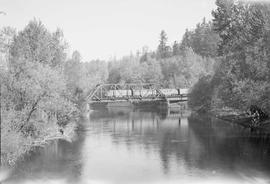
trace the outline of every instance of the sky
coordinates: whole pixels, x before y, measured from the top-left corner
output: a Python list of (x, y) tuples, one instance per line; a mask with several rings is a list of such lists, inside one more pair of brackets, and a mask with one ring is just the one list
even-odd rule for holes
[(35, 18), (41, 21), (50, 31), (54, 31), (58, 28), (62, 29), (65, 39), (69, 45), (68, 53), (72, 53), (72, 51), (77, 50), (82, 54), (83, 61), (89, 61), (93, 59), (102, 59), (107, 60), (114, 57), (119, 58), (141, 49), (146, 45), (151, 51), (157, 48), (160, 31), (164, 29), (167, 34), (169, 43), (172, 44), (175, 40), (180, 41), (186, 29), (193, 29), (205, 16), (207, 20), (212, 20), (211, 11), (215, 9), (215, 0), (0, 0), (0, 11), (4, 11), (6, 15), (0, 15), (0, 27), (9, 26), (16, 28), (17, 30), (21, 30), (27, 25), (29, 21)]

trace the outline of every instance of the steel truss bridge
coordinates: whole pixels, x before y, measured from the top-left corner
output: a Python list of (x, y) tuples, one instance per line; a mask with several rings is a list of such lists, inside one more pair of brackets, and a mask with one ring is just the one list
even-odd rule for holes
[(169, 106), (171, 103), (175, 103), (183, 101), (187, 101), (188, 89), (175, 89), (161, 88), (160, 84), (146, 83), (127, 83), (125, 84), (100, 84), (95, 87), (89, 94), (86, 99), (88, 104), (102, 103), (125, 102), (137, 103), (144, 102), (155, 101), (159, 101), (166, 102)]

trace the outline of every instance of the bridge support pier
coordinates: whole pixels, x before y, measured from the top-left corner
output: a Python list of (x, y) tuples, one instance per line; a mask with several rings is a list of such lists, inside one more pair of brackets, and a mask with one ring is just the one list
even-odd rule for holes
[(133, 107), (133, 103), (130, 101), (123, 101), (121, 102), (109, 102), (107, 103), (107, 107)]
[(179, 102), (182, 100), (178, 99), (171, 99), (167, 98), (166, 101), (167, 108), (168, 107), (179, 107)]
[(166, 99), (166, 103), (167, 107), (170, 107), (170, 100), (168, 99)]

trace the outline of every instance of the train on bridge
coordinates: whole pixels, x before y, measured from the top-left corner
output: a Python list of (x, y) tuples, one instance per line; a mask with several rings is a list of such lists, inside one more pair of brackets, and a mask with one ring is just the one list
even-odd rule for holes
[(152, 103), (156, 102), (169, 105), (179, 103), (177, 102), (187, 101), (189, 89), (179, 89), (163, 88), (158, 85), (154, 84), (144, 83), (138, 84), (105, 84), (97, 85), (94, 90), (90, 92), (87, 98), (87, 101), (89, 105), (96, 104), (118, 104), (122, 104), (126, 103), (131, 104), (139, 104)]
[(161, 89), (157, 90), (153, 89), (152, 90), (146, 89), (138, 89), (120, 90), (108, 90), (104, 95), (105, 97), (110, 98), (117, 98), (136, 97), (147, 97), (145, 96), (152, 97), (150, 96), (155, 97), (159, 94), (159, 92), (165, 96), (171, 96), (171, 97), (175, 96), (184, 95), (184, 96), (188, 94), (188, 89), (171, 89), (167, 88), (169, 89)]

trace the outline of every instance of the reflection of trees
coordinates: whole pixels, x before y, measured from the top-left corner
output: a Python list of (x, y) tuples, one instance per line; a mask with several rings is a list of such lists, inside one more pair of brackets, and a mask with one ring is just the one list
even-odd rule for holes
[[(178, 155), (184, 155), (177, 150), (181, 150), (181, 144), (185, 145), (188, 127), (184, 122), (179, 124), (179, 118), (171, 117), (173, 118), (164, 118), (164, 114), (167, 113), (167, 109), (163, 110), (149, 109), (136, 109), (138, 110), (133, 110), (125, 114), (116, 113), (116, 109), (113, 113), (109, 111), (103, 111), (103, 113), (92, 114), (91, 119), (94, 121), (103, 121), (104, 127), (110, 125), (112, 130), (111, 135), (113, 143), (118, 144), (125, 143), (128, 148), (132, 147), (132, 145), (141, 144), (144, 148), (146, 152), (154, 150), (160, 150), (159, 152), (160, 158), (163, 164), (164, 172), (168, 172), (173, 154)], [(173, 140), (180, 140), (184, 143), (180, 143), (171, 142)], [(112, 117), (110, 123), (105, 120), (110, 117), (110, 112)], [(105, 114), (106, 115), (102, 115), (100, 119), (98, 118), (99, 114)], [(186, 126), (181, 128), (182, 125)], [(159, 114), (163, 114), (161, 117)], [(93, 120), (92, 117), (96, 118)], [(104, 119), (103, 117), (108, 117)]]
[(77, 138), (72, 142), (68, 142), (64, 140), (59, 140), (53, 141), (47, 145), (43, 148), (39, 148), (34, 151), (29, 155), (19, 164), (17, 166), (14, 170), (13, 177), (12, 175), (11, 180), (29, 179), (33, 178), (36, 179), (40, 179), (44, 178), (48, 179), (53, 178), (60, 179), (64, 179), (71, 183), (76, 183), (79, 179), (81, 173), (82, 167), (81, 152), (83, 144), (81, 143), (85, 140), (85, 136), (84, 132), (79, 132)]
[(235, 171), (239, 169), (246, 173), (249, 169), (258, 170), (270, 170), (269, 162), (270, 160), (269, 155), (270, 151), (269, 144), (270, 146), (269, 136), (264, 137), (261, 133), (259, 134), (250, 133), (249, 130), (234, 124), (225, 123), (219, 120), (215, 119), (205, 118), (203, 119), (192, 115), (189, 119), (189, 125), (200, 141), (200, 144), (204, 147), (204, 151), (200, 155), (200, 160), (196, 163), (198, 168), (205, 169), (214, 169), (218, 170), (222, 169), (228, 172), (236, 174)]
[[(159, 150), (159, 154), (163, 167), (165, 173), (169, 172), (172, 162), (178, 162), (183, 165), (187, 169), (197, 168), (211, 171), (216, 170), (232, 174), (239, 169), (246, 173), (248, 168), (257, 169), (263, 169), (268, 171), (270, 167), (267, 163), (270, 161), (269, 154), (269, 138), (260, 137), (254, 134), (250, 134), (247, 130), (232, 124), (225, 124), (214, 119), (192, 116), (188, 120), (188, 124), (185, 119), (181, 119), (180, 124), (178, 118), (162, 118), (157, 115), (161, 112), (154, 110), (144, 111), (136, 110), (132, 110), (127, 113), (120, 114), (110, 112), (106, 115), (102, 116), (108, 118), (102, 126), (110, 127), (112, 140), (114, 144), (125, 144), (130, 149), (135, 145), (143, 145), (145, 152)], [(100, 120), (97, 116), (95, 120)]]

